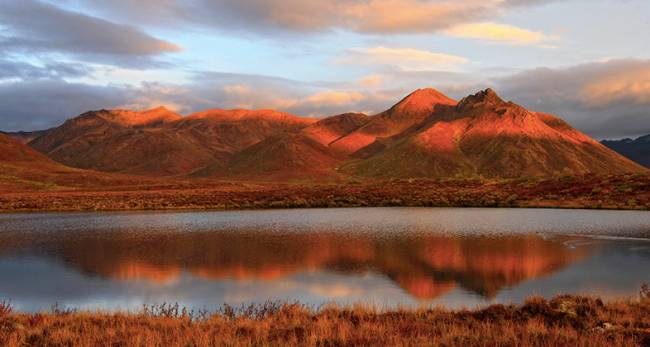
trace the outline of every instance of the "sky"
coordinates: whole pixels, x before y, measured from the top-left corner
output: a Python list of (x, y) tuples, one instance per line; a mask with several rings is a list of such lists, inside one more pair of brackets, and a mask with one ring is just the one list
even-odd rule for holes
[(199, 0), (0, 0), (0, 131), (37, 130), (52, 127), (85, 111), (106, 108), (148, 109), (163, 105), (183, 114), (214, 108), (276, 109), (301, 116), (320, 117), (353, 111), (374, 114), (386, 109), (417, 88), (434, 87), (456, 100), (490, 86), (502, 97), (535, 111), (555, 114), (597, 139), (632, 137), (650, 132), (650, 0)]

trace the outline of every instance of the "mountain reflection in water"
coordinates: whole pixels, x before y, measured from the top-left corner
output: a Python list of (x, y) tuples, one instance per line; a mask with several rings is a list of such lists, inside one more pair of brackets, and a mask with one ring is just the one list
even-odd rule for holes
[(16, 309), (30, 311), (47, 310), (53, 303), (84, 309), (139, 309), (141, 305), (168, 302), (194, 308), (214, 309), (224, 304), (245, 304), (270, 300), (295, 301), (316, 306), (330, 302), (345, 305), (361, 302), (383, 307), (440, 305), (458, 307), (523, 301), (529, 295), (593, 294), (608, 298), (619, 298), (637, 294), (641, 284), (650, 281), (647, 269), (650, 265), (650, 216), (649, 212), (560, 210), (375, 208), (371, 209), (333, 209), (203, 212), (13, 214), (0, 216), (0, 300), (11, 300)]
[(4, 235), (0, 237), (6, 252), (28, 254), (44, 254), (62, 261), (68, 266), (90, 276), (97, 276), (117, 280), (145, 280), (161, 284), (173, 282), (185, 271), (203, 279), (216, 280), (230, 279), (241, 280), (254, 279), (272, 281), (295, 274), (326, 270), (347, 274), (362, 274), (371, 270), (384, 274), (412, 296), (421, 299), (432, 299), (458, 286), (486, 297), (492, 297), (502, 288), (554, 272), (583, 257), (587, 249), (572, 250), (561, 243), (558, 237), (548, 239), (535, 235), (478, 236), (472, 237), (434, 235), (382, 236), (320, 232), (307, 234), (244, 232), (194, 232), (186, 233), (170, 231), (153, 233), (103, 232), (70, 233), (55, 235)]

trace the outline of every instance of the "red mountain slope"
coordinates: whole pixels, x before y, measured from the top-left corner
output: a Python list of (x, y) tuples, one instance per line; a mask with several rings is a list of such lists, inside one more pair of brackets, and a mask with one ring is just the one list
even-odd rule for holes
[(93, 187), (146, 184), (151, 183), (147, 179), (75, 169), (64, 166), (52, 160), (17, 140), (0, 133), (0, 191), (16, 191), (81, 187), (93, 186)]
[(302, 134), (293, 133), (269, 138), (238, 153), (231, 160), (226, 172), (226, 177), (235, 177), (240, 179), (271, 180), (275, 181), (280, 180), (306, 178), (320, 178), (334, 174), (332, 170), (335, 166), (343, 161), (345, 157), (336, 154), (328, 147)]
[(193, 114), (174, 124), (170, 128), (174, 131), (195, 137), (214, 151), (231, 154), (240, 151), (265, 139), (270, 136), (286, 132), (296, 132), (315, 122), (315, 119), (298, 117), (290, 114), (271, 110), (209, 110)]
[(363, 126), (370, 121), (370, 117), (360, 113), (348, 113), (330, 117), (320, 120), (306, 128), (301, 132), (306, 136), (319, 143), (326, 146), (329, 146)]
[(27, 163), (37, 165), (44, 165), (42, 166), (51, 165), (56, 166), (57, 164), (42, 154), (25, 145), (18, 140), (4, 134), (0, 134), (0, 162), (4, 165), (23, 163)]
[(592, 173), (606, 174), (628, 172), (641, 172), (645, 170), (571, 127), (563, 121), (553, 116), (529, 111), (511, 102), (505, 102), (489, 89), (464, 98), (455, 108), (439, 114), (432, 115), (419, 130), (399, 140), (384, 150), (366, 159), (352, 163), (345, 168), (346, 172), (363, 176), (388, 177), (440, 177), (461, 176), (510, 177), (551, 175), (561, 173), (581, 174)]
[(160, 109), (138, 112), (119, 110), (89, 112), (70, 120), (30, 143), (32, 147), (60, 162), (73, 167), (110, 172), (118, 172), (154, 176), (167, 176), (188, 174), (209, 165), (223, 165), (232, 154), (263, 140), (276, 133), (299, 130), (314, 121), (278, 112), (265, 110), (255, 111), (235, 110), (231, 111), (213, 110), (195, 114), (184, 118), (165, 109)]
[(331, 144), (333, 148), (345, 153), (351, 154), (360, 150), (367, 146), (371, 145), (376, 141), (380, 142), (391, 137), (399, 134), (414, 126), (419, 124), (433, 113), (441, 111), (447, 107), (455, 105), (455, 101), (447, 97), (441, 93), (433, 89), (419, 89), (406, 97), (390, 109), (377, 115), (371, 117), (369, 122), (355, 131), (345, 136)]
[(320, 179), (345, 176), (378, 177), (451, 177), (455, 176), (516, 177), (553, 175), (562, 173), (579, 174), (614, 174), (632, 172), (647, 172), (644, 168), (624, 158), (553, 116), (527, 110), (511, 102), (505, 102), (489, 89), (467, 97), (457, 102), (432, 89), (422, 89), (413, 92), (387, 111), (373, 116), (349, 113), (318, 120), (303, 118), (272, 110), (211, 110), (183, 117), (163, 108), (140, 112), (118, 110), (89, 112), (66, 122), (30, 142), (31, 146), (60, 163), (78, 168), (152, 176), (182, 176), (255, 180)]
[[(369, 117), (363, 114), (349, 113), (326, 118), (308, 126), (299, 132), (283, 134), (269, 138), (238, 153), (233, 156), (226, 171), (224, 176), (266, 180), (275, 180), (309, 178), (319, 178), (336, 175), (335, 168), (347, 159), (348, 155), (333, 149), (330, 145), (337, 140), (362, 126), (368, 122)], [(214, 172), (204, 172), (200, 174), (213, 176)]]

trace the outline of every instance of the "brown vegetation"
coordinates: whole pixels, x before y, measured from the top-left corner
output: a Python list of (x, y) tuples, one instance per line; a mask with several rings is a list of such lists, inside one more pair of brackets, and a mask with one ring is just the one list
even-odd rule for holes
[(0, 211), (72, 211), (105, 210), (188, 209), (222, 209), (299, 208), (334, 207), (418, 206), (425, 207), (543, 207), (615, 209), (650, 209), (650, 176), (643, 174), (601, 176), (594, 175), (580, 176), (559, 176), (542, 179), (438, 179), (370, 180), (327, 183), (262, 183), (209, 181), (197, 180), (137, 185), (84, 187), (77, 189), (67, 189), (32, 191), (5, 189), (0, 195)]
[(127, 313), (77, 312), (53, 307), (52, 313), (13, 313), (6, 303), (0, 313), (0, 343), (5, 346), (39, 345), (62, 346), (200, 346), (300, 345), (317, 346), (397, 345), (490, 346), (646, 346), (650, 344), (650, 300), (603, 303), (600, 299), (574, 296), (560, 296), (550, 300), (535, 297), (528, 299), (521, 305), (494, 305), (483, 309), (451, 311), (440, 308), (432, 309), (383, 311), (362, 307), (341, 308), (327, 307), (315, 310), (296, 304), (267, 304), (235, 308), (226, 306), (214, 314), (184, 310), (175, 305), (147, 306), (139, 313)]

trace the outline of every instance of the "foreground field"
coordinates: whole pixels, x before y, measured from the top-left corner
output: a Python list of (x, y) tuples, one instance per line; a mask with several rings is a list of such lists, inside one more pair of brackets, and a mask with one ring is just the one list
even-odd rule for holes
[(226, 306), (216, 314), (180, 310), (175, 306), (146, 307), (141, 313), (96, 313), (67, 311), (54, 308), (51, 313), (12, 313), (9, 306), (0, 306), (0, 343), (5, 346), (43, 345), (56, 346), (196, 346), (303, 345), (316, 346), (391, 345), (495, 346), (509, 345), (530, 346), (650, 346), (650, 301), (645, 293), (638, 301), (604, 303), (596, 298), (560, 296), (548, 301), (541, 298), (530, 298), (521, 306), (495, 305), (484, 309), (452, 311), (441, 309), (383, 312), (361, 307), (347, 308), (328, 307), (315, 311), (296, 304), (275, 305), (269, 304), (234, 309)]
[(155, 184), (68, 189), (22, 190), (6, 190), (0, 193), (0, 211), (59, 211), (177, 209), (245, 209), (278, 208), (341, 207), (392, 206), (461, 207), (550, 207), (573, 208), (640, 209), (650, 209), (650, 176), (639, 174), (604, 176), (565, 176), (543, 179), (499, 180), (471, 179), (430, 180), (352, 181), (324, 184), (302, 183), (287, 184), (204, 181), (184, 181)]

